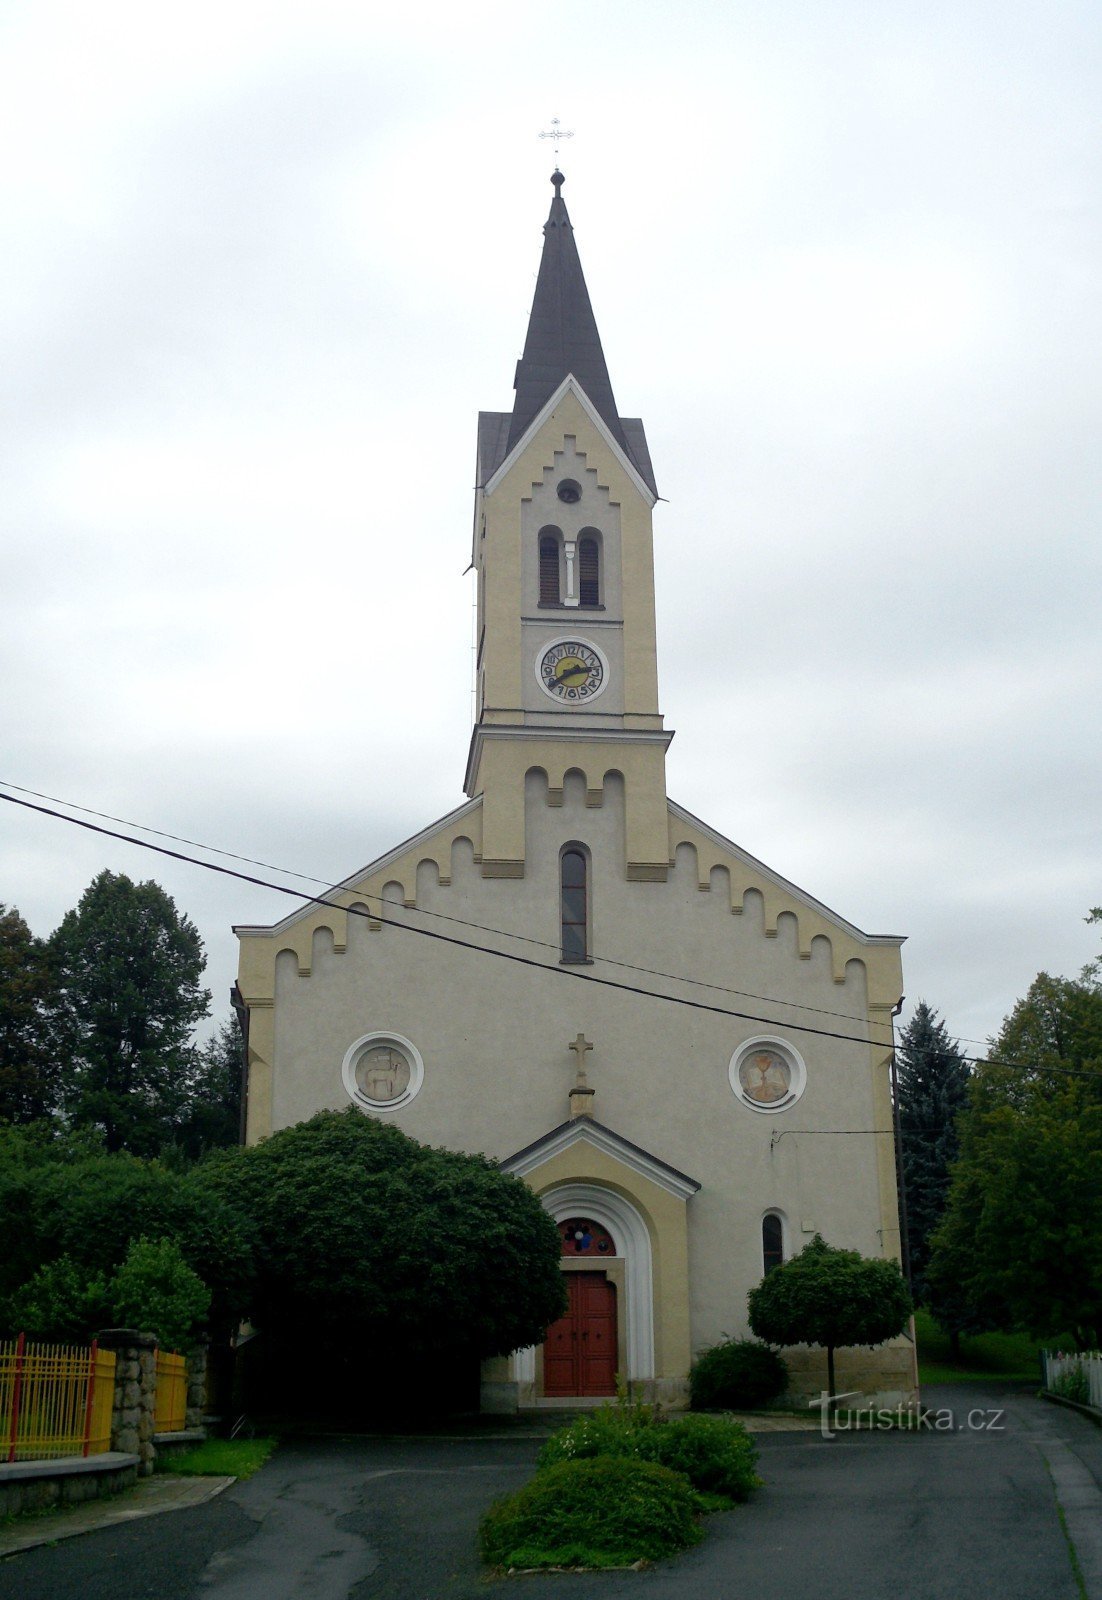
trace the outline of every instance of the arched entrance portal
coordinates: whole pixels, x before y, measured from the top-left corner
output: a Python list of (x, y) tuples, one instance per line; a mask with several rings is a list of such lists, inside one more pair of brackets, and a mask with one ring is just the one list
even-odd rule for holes
[[(570, 1368), (555, 1362), (566, 1355), (561, 1343), (516, 1353), (514, 1375), (522, 1385), (533, 1385), (534, 1396), (552, 1400), (577, 1395), (614, 1392), (616, 1375), (632, 1380), (652, 1379), (655, 1372), (651, 1244), (648, 1226), (635, 1206), (618, 1192), (591, 1183), (573, 1182), (554, 1187), (540, 1196), (544, 1206), (559, 1224), (585, 1222), (592, 1238), (581, 1250), (574, 1248), (579, 1241), (571, 1238), (564, 1249), (563, 1268), (568, 1278), (603, 1278), (613, 1294), (594, 1288), (568, 1290), (572, 1297), (573, 1330), (579, 1335), (578, 1344), (594, 1345), (594, 1328), (591, 1322), (589, 1340), (581, 1340), (585, 1318), (614, 1316), (613, 1328), (606, 1321), (603, 1332), (604, 1347), (616, 1350), (610, 1386), (597, 1391), (580, 1387), (583, 1381), (608, 1383), (607, 1370), (603, 1372), (598, 1363), (571, 1360)], [(594, 1305), (595, 1298), (604, 1294), (604, 1309)], [(581, 1367), (588, 1365), (588, 1379), (581, 1377)]]

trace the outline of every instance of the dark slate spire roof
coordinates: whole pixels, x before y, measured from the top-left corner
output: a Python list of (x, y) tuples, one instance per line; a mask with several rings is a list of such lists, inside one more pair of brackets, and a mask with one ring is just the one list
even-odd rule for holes
[(507, 444), (510, 451), (564, 378), (572, 372), (624, 450), (630, 453), (617, 408), (568, 213), (560, 192), (564, 178), (557, 169), (551, 178), (556, 190), (544, 232), (544, 245), (523, 354), (518, 363), (514, 383), (516, 395)]
[(658, 495), (642, 420), (619, 416), (569, 217), (560, 193), (564, 178), (557, 169), (552, 178), (556, 191), (544, 232), (544, 246), (523, 354), (518, 363), (514, 383), (516, 397), (512, 413), (479, 413), (478, 483), (484, 484), (497, 470), (568, 374), (573, 374), (652, 494)]

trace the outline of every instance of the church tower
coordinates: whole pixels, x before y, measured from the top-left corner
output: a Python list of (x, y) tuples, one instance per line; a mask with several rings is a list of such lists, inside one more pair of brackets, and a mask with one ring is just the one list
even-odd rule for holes
[[(899, 1254), (890, 1075), (893, 1015), (902, 989), (899, 936), (865, 932), (667, 796), (656, 650), (652, 512), (658, 497), (642, 422), (619, 414), (557, 173), (512, 411), (479, 416), (473, 559), (477, 580), (477, 702), (463, 802), (270, 926), (242, 926), (238, 1007), (248, 1026), (247, 1138), (251, 1144), (327, 1108), (352, 1107), (429, 1145), (480, 1152), (530, 1186), (558, 1226), (570, 1309), (539, 1345), (494, 1358), (483, 1368), (483, 1402), (491, 1410), (599, 1402), (625, 1380), (637, 1397), (682, 1406), (694, 1351), (746, 1329), (746, 1292), (816, 1235), (875, 1258)], [(839, 1353), (839, 1384), (893, 1406), (915, 1395), (914, 1343), (904, 1337), (876, 1350)], [(787, 1353), (793, 1395), (818, 1395), (826, 1378), (819, 1353), (804, 1347)], [(304, 778), (304, 816), (317, 780)]]
[(524, 775), (534, 767), (546, 771), (551, 804), (560, 795), (567, 771), (583, 772), (589, 805), (600, 805), (607, 773), (617, 773), (625, 786), (625, 874), (631, 880), (662, 881), (668, 873), (669, 850), (664, 757), (671, 737), (659, 712), (651, 512), (658, 497), (642, 421), (619, 415), (557, 170), (523, 356), (517, 364), (512, 413), (480, 412), (472, 563), (477, 574), (477, 699), (465, 788), (470, 797), (483, 796), (483, 876), (524, 877)]

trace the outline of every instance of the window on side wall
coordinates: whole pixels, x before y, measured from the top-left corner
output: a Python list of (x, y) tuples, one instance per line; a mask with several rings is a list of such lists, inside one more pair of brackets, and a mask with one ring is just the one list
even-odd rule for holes
[(766, 1213), (762, 1219), (762, 1243), (763, 1273), (767, 1274), (776, 1267), (782, 1265), (784, 1260), (783, 1235), (782, 1218), (775, 1213)]
[(567, 962), (580, 962), (588, 959), (589, 951), (588, 926), (588, 864), (585, 853), (578, 847), (570, 847), (563, 851), (560, 862), (561, 942), (562, 961)]

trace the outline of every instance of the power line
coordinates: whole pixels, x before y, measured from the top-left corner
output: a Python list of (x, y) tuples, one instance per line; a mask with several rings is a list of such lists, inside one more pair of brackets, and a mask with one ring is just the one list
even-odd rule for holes
[[(166, 839), (305, 882), (321, 885), (330, 893), (333, 889), (332, 881), (290, 869), (140, 823), (0, 779), (1, 786), (104, 820), (114, 822)], [(600, 964), (720, 993), (852, 1022), (852, 1014), (762, 994), (641, 965), (605, 955), (595, 958)], [(405, 908), (417, 914), (557, 953), (558, 946), (548, 941), (490, 926), (450, 914), (417, 906)], [(386, 905), (382, 897), (357, 890), (365, 901)]]
[[(859, 1045), (893, 1049), (893, 1042), (859, 1037), (790, 1020), (780, 1024), (777, 1019), (728, 1008), (687, 997), (665, 994), (621, 981), (579, 971), (571, 965), (551, 965), (518, 953), (476, 944), (436, 930), (420, 928), (373, 911), (342, 905), (321, 896), (308, 894), (218, 863), (210, 862), (102, 826), (2, 792), (0, 800), (155, 853), (326, 908), (344, 912), (447, 945), (582, 982), (717, 1015), (756, 1022)], [(1044, 1071), (1066, 1076), (1102, 1078), (1100, 1071), (964, 1056), (962, 1060), (975, 1064), (993, 1065), (1025, 1071)]]

